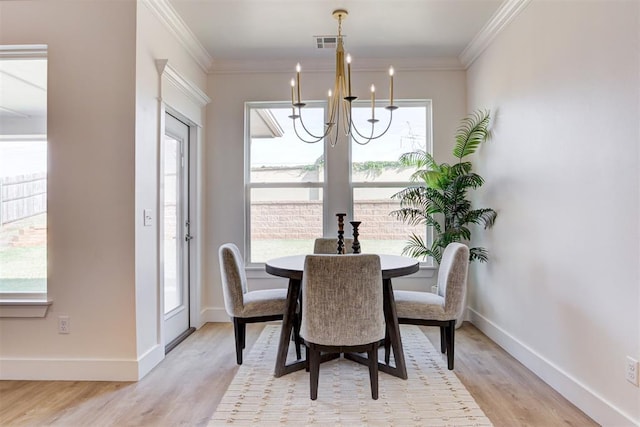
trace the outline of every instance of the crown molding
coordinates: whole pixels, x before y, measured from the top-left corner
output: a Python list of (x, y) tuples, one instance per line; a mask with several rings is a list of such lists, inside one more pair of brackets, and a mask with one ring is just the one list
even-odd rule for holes
[(530, 2), (530, 0), (505, 0), (487, 23), (471, 41), (465, 48), (459, 56), (460, 63), (467, 69), (490, 44), (497, 35), (526, 7)]
[[(464, 70), (465, 68), (458, 58), (452, 57), (441, 57), (437, 58), (427, 58), (361, 59), (352, 63), (353, 71), (386, 71), (391, 64), (396, 71), (441, 71)], [(296, 59), (260, 60), (214, 60), (210, 70), (211, 74), (259, 73), (271, 73), (294, 72)], [(333, 57), (324, 59), (307, 59), (301, 62), (306, 72), (335, 72), (335, 61)]]
[(189, 53), (206, 74), (210, 70), (213, 59), (173, 8), (168, 0), (141, 0), (155, 15), (166, 28), (170, 31)]
[(47, 59), (47, 45), (30, 45), (26, 46), (22, 45), (5, 45), (0, 47), (0, 59)]
[(156, 59), (156, 67), (161, 77), (166, 77), (167, 81), (176, 87), (186, 95), (201, 108), (207, 105), (211, 100), (207, 95), (194, 84), (186, 78), (184, 77), (169, 64), (167, 59)]

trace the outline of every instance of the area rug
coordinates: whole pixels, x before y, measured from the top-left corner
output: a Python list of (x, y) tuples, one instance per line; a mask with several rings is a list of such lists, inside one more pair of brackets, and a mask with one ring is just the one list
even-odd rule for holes
[(280, 329), (280, 325), (267, 325), (239, 369), (210, 421), (208, 426), (317, 426), (492, 426), (490, 421), (452, 371), (448, 371), (442, 354), (435, 348), (417, 326), (401, 325), (401, 332), (408, 373), (408, 380), (404, 380), (379, 372), (379, 400), (371, 400), (368, 367), (342, 358), (323, 363), (320, 369), (318, 399), (314, 401), (309, 400), (309, 373), (302, 370), (276, 379), (273, 374)]

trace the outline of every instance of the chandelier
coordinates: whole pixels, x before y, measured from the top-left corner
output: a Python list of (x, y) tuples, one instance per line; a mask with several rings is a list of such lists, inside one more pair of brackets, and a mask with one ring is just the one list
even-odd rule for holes
[(376, 101), (375, 86), (371, 84), (371, 115), (364, 129), (358, 129), (353, 121), (352, 104), (357, 98), (351, 91), (351, 55), (346, 55), (347, 72), (345, 77), (345, 56), (342, 32), (342, 21), (347, 17), (348, 13), (345, 9), (336, 9), (332, 14), (334, 18), (338, 20), (338, 28), (335, 71), (335, 81), (332, 90), (328, 90), (328, 120), (325, 124), (323, 132), (319, 135), (311, 132), (304, 122), (303, 117), (303, 108), (306, 104), (302, 102), (301, 93), (301, 67), (299, 62), (296, 66), (296, 78), (291, 80), (291, 92), (292, 114), (288, 117), (293, 120), (294, 131), (299, 139), (307, 143), (316, 143), (328, 138), (332, 147), (336, 145), (340, 131), (360, 145), (364, 145), (384, 135), (388, 130), (392, 121), (393, 113), (398, 107), (393, 105), (393, 79), (394, 71), (393, 67), (389, 67), (389, 105), (384, 108), (389, 112), (388, 121), (381, 131), (375, 127), (380, 122), (375, 116)]

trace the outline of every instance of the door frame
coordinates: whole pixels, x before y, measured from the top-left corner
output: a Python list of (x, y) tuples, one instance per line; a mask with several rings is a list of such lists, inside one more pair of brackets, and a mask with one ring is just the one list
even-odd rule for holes
[[(202, 230), (202, 172), (201, 164), (202, 160), (201, 137), (200, 126), (184, 114), (166, 103), (161, 102), (159, 138), (160, 145), (158, 149), (158, 163), (157, 212), (163, 212), (164, 197), (163, 166), (164, 158), (163, 147), (166, 127), (165, 118), (166, 113), (170, 114), (187, 125), (189, 129), (189, 154), (188, 158), (189, 174), (188, 178), (190, 229), (190, 235), (195, 237), (187, 242), (189, 253), (189, 262), (185, 267), (189, 280), (188, 300), (189, 308), (189, 332), (185, 336), (202, 326), (200, 315), (201, 288)], [(165, 328), (164, 321), (164, 247), (163, 243), (164, 229), (163, 222), (159, 218), (158, 223), (157, 247), (158, 265), (158, 296), (159, 300), (158, 313), (158, 344), (164, 347)], [(169, 352), (174, 346), (167, 347), (164, 354)]]

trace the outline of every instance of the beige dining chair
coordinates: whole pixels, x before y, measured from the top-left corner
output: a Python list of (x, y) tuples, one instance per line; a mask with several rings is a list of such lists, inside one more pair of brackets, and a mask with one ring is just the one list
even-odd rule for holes
[(306, 255), (302, 283), (302, 318), (300, 334), (307, 348), (307, 361), (310, 374), (310, 398), (316, 401), (318, 393), (319, 372), (321, 352), (334, 353), (367, 352), (372, 399), (378, 399), (378, 359), (377, 354), (378, 344), (385, 336), (385, 328), (383, 308), (383, 292), (380, 259), (377, 255), (334, 255)]
[[(337, 254), (337, 238), (316, 238), (314, 242), (314, 254)], [(345, 253), (353, 253), (353, 238), (344, 238), (344, 245)]]
[[(434, 326), (440, 327), (441, 353), (447, 353), (447, 363), (449, 371), (454, 369), (454, 348), (456, 319), (462, 315), (467, 287), (467, 278), (469, 262), (469, 249), (465, 244), (453, 242), (449, 244), (444, 250), (438, 273), (437, 294), (418, 291), (394, 291), (394, 296), (397, 315), (400, 324), (408, 324)], [(389, 361), (389, 350), (388, 339), (385, 339), (385, 361)]]
[[(243, 358), (242, 354), (246, 343), (246, 323), (252, 323), (282, 320), (286, 309), (287, 297), (287, 289), (273, 289), (249, 291), (242, 257), (236, 245), (232, 243), (225, 243), (219, 247), (219, 259), (225, 308), (233, 322), (235, 339), (237, 364), (241, 366)], [(294, 340), (296, 344), (296, 357), (301, 360), (301, 342), (299, 336), (299, 319), (295, 318), (294, 323)]]

